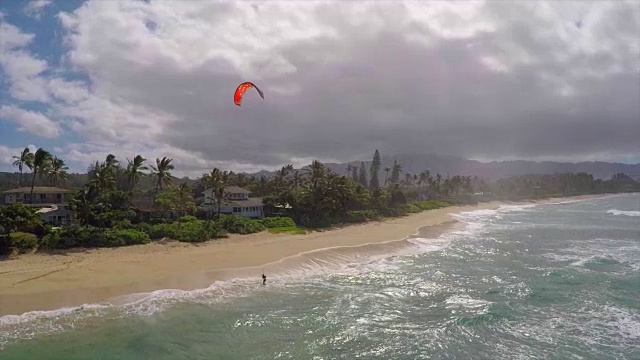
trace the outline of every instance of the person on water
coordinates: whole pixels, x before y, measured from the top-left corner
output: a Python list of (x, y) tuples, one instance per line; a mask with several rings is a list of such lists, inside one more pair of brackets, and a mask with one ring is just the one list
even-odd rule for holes
[(263, 273), (262, 275), (263, 285), (267, 285), (266, 284), (267, 279), (265, 274)]

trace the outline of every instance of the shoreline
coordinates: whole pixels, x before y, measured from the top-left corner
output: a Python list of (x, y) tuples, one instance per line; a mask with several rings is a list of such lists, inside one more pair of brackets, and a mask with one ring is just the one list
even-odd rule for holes
[(260, 233), (245, 235), (231, 235), (227, 238), (196, 244), (182, 243), (168, 239), (147, 244), (116, 248), (80, 249), (43, 254), (29, 254), (0, 262), (0, 316), (21, 314), (33, 311), (46, 311), (95, 303), (107, 304), (162, 289), (196, 290), (208, 287), (216, 281), (255, 277), (257, 282), (263, 270), (270, 278), (306, 261), (313, 263), (316, 254), (343, 256), (350, 253), (354, 256), (394, 255), (394, 251), (410, 243), (402, 241), (416, 237), (434, 239), (452, 230), (458, 222), (452, 216), (465, 211), (494, 210), (506, 205), (538, 205), (607, 197), (600, 195), (555, 198), (536, 201), (508, 202), (494, 201), (475, 205), (455, 206), (421, 212), (402, 217), (346, 226), (302, 235)]

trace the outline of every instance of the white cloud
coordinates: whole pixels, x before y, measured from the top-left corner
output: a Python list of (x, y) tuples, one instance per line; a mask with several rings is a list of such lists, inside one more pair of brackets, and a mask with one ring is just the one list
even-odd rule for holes
[[(640, 75), (640, 13), (635, 2), (625, 1), (593, 3), (521, 2), (506, 4), (487, 1), (443, 2), (229, 2), (207, 1), (177, 2), (87, 1), (77, 11), (57, 15), (65, 32), (65, 65), (88, 76), (88, 83), (60, 76), (45, 76), (48, 65), (25, 50), (34, 38), (3, 22), (10, 35), (0, 41), (0, 59), (9, 78), (11, 95), (17, 100), (38, 100), (50, 105), (49, 117), (69, 126), (78, 140), (64, 149), (71, 160), (89, 163), (110, 153), (120, 156), (173, 157), (180, 172), (198, 174), (214, 166), (251, 169), (306, 161), (311, 158), (346, 161), (379, 147), (384, 153), (434, 151), (448, 154), (493, 157), (587, 157), (607, 151), (612, 154), (640, 153), (639, 143), (631, 134), (638, 134)], [(249, 91), (241, 108), (235, 107), (231, 98), (234, 87), (243, 80), (254, 80), (265, 92), (265, 101)]]
[(48, 67), (46, 62), (32, 55), (25, 49), (34, 39), (34, 35), (30, 34), (26, 34), (16, 27), (3, 21), (0, 16), (0, 33), (4, 34), (0, 38), (0, 67), (6, 76), (10, 95), (15, 99), (26, 101), (38, 101), (45, 102), (49, 99), (46, 88), (46, 80), (41, 76)]
[(5, 106), (0, 107), (0, 117), (15, 122), (19, 131), (25, 131), (37, 136), (45, 138), (55, 138), (59, 136), (61, 132), (60, 126), (43, 114), (36, 112), (22, 109), (12, 106), (3, 105)]
[(13, 156), (14, 156), (18, 155), (21, 150), (13, 148), (8, 147), (3, 145), (0, 145), (0, 166), (5, 165), (12, 166), (14, 159), (13, 161)]
[(23, 9), (24, 13), (37, 19), (40, 19), (45, 9), (52, 4), (52, 0), (32, 0)]

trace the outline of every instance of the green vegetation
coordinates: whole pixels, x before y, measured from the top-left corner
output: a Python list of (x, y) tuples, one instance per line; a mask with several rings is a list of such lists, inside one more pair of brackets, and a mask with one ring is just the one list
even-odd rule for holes
[(266, 229), (264, 225), (258, 221), (251, 219), (239, 216), (229, 215), (221, 215), (215, 222), (221, 224), (219, 225), (230, 233), (239, 234), (248, 234), (260, 232)]
[[(253, 177), (215, 168), (196, 180), (183, 179), (178, 183), (172, 172), (175, 168), (172, 158), (158, 158), (149, 166), (141, 155), (136, 155), (122, 164), (113, 154), (91, 165), (86, 174), (70, 174), (63, 160), (43, 149), (32, 152), (26, 148), (13, 159), (19, 173), (0, 176), (0, 189), (23, 186), (50, 185), (72, 188), (70, 205), (76, 220), (73, 225), (54, 228), (44, 224), (34, 208), (20, 204), (0, 206), (0, 254), (27, 252), (36, 249), (66, 249), (78, 247), (111, 247), (143, 244), (165, 238), (186, 242), (199, 242), (226, 237), (230, 234), (248, 234), (266, 231), (273, 233), (305, 234), (307, 230), (372, 221), (451, 206), (494, 200), (519, 200), (589, 194), (640, 191), (640, 183), (623, 174), (617, 174), (609, 180), (599, 180), (586, 173), (520, 176), (506, 178), (490, 183), (477, 177), (432, 175), (428, 170), (415, 174), (403, 173), (403, 165), (396, 161), (391, 167), (381, 168), (380, 153), (376, 149), (369, 167), (349, 165), (344, 177), (316, 160), (303, 169), (296, 169), (291, 165), (284, 166), (272, 176)], [(228, 199), (225, 189), (229, 186), (243, 187), (264, 200), (266, 218), (256, 219), (206, 212), (199, 206), (202, 202), (201, 194), (206, 189), (213, 189), (218, 207)], [(149, 199), (146, 210), (135, 205), (141, 199)]]
[(37, 236), (34, 234), (22, 232), (12, 232), (9, 236), (11, 247), (22, 253), (23, 252), (27, 252), (36, 248), (38, 240)]
[(295, 223), (292, 218), (286, 217), (269, 217), (258, 220), (263, 226), (270, 229), (275, 228), (297, 227)]
[(304, 229), (296, 226), (290, 226), (288, 227), (279, 227), (267, 228), (268, 232), (275, 234), (279, 234), (284, 233), (296, 235), (302, 234), (306, 234), (308, 232)]

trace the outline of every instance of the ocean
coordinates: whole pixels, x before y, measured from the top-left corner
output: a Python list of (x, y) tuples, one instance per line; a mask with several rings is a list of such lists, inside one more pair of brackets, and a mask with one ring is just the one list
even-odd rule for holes
[(421, 238), (419, 234), (403, 241), (385, 244), (384, 253), (366, 246), (350, 251), (331, 250), (304, 255), (298, 263), (290, 258), (285, 271), (268, 272), (268, 284), (262, 287), (259, 270), (253, 278), (213, 283), (210, 288), (194, 291), (165, 290), (130, 298), (130, 303), (117, 306), (88, 306), (0, 317), (0, 360), (25, 359), (379, 359), (640, 359), (640, 194), (631, 194), (542, 205), (504, 206), (497, 210), (474, 211), (456, 215), (462, 225), (435, 239)]

